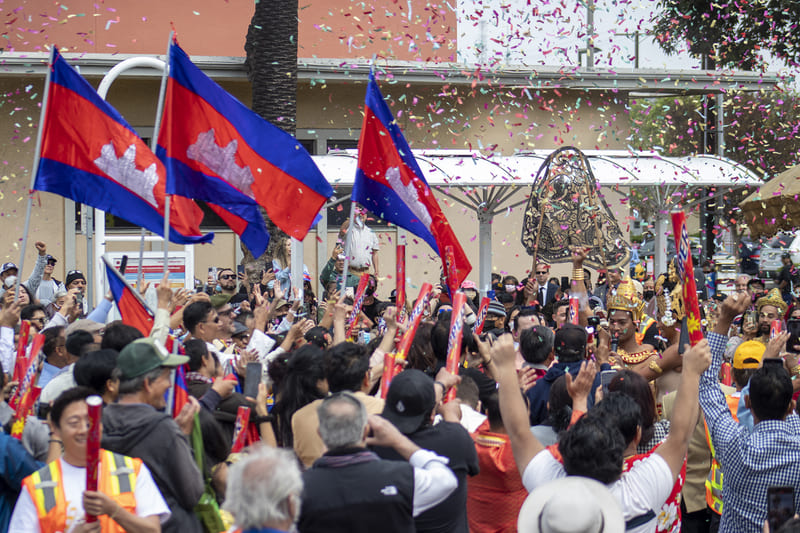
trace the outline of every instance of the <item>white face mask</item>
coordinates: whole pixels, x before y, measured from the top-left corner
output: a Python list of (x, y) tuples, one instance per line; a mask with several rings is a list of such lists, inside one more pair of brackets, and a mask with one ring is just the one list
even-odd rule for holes
[(509, 293), (511, 293), (516, 291), (516, 286), (514, 285), (505, 285), (505, 291)]

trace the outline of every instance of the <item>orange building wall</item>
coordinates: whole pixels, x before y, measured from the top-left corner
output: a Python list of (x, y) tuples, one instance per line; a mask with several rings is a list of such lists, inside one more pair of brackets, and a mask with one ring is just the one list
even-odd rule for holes
[[(0, 5), (0, 14), (4, 19), (5, 51), (43, 51), (52, 43), (69, 52), (144, 54), (164, 54), (172, 22), (182, 47), (191, 55), (244, 57), (245, 38), (255, 3), (247, 0), (74, 0), (67, 2), (8, 0)], [(327, 58), (370, 58), (375, 54), (380, 58), (431, 61), (456, 61), (456, 15), (446, 2), (431, 2), (424, 0), (386, 0), (369, 2), (346, 0), (301, 0), (298, 12), (299, 26), (299, 56)]]

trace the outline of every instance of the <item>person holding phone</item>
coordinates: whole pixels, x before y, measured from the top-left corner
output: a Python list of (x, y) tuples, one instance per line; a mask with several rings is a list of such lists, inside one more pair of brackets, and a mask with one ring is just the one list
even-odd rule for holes
[[(749, 392), (745, 396), (745, 404), (752, 414), (754, 425), (752, 431), (739, 427), (732, 415), (720, 387), (718, 377), (730, 325), (734, 318), (747, 309), (750, 300), (737, 293), (727, 298), (722, 304), (718, 321), (713, 332), (708, 334), (712, 357), (711, 365), (701, 378), (699, 397), (717, 459), (725, 472), (722, 497), (724, 503), (719, 531), (760, 532), (767, 517), (768, 489), (774, 486), (800, 486), (800, 419), (795, 411), (792, 381), (779, 356), (781, 345), (789, 338), (786, 332), (768, 344), (761, 365), (749, 380)], [(794, 512), (800, 511), (796, 500)]]

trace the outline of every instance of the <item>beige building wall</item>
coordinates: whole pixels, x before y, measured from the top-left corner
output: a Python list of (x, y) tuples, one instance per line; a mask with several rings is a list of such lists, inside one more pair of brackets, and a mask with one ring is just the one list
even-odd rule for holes
[[(477, 148), (509, 154), (516, 150), (552, 148), (571, 143), (581, 148), (622, 148), (627, 116), (621, 104), (599, 111), (596, 107), (580, 109), (575, 96), (556, 101), (554, 93), (541, 93), (544, 109), (533, 100), (517, 105), (502, 101), (500, 97), (476, 93), (462, 95), (459, 88), (450, 88), (444, 97), (441, 86), (423, 86), (407, 89), (399, 84), (382, 83), (382, 90), (413, 148)], [(3, 261), (19, 261), (19, 240), (23, 232), (26, 190), (29, 185), (38, 120), (42, 80), (0, 78), (0, 88), (7, 97), (6, 104), (16, 106), (11, 121), (0, 122), (0, 135), (11, 140), (0, 147), (3, 163), (0, 187), (0, 222), (4, 230), (0, 235), (0, 249)], [(42, 240), (48, 244), (48, 251), (59, 259), (55, 275), (60, 280), (71, 267), (87, 272), (86, 239), (65, 220), (64, 199), (48, 193), (35, 193), (25, 277), (36, 259), (31, 242)], [(298, 90), (298, 129), (310, 129), (324, 136), (326, 129), (361, 129), (365, 83), (353, 83), (322, 86), (301, 85)], [(144, 137), (152, 134), (159, 80), (120, 78), (111, 88), (107, 98)], [(530, 269), (530, 260), (520, 243), (523, 206), (497, 215), (492, 225), (493, 272), (520, 276)], [(473, 265), (469, 278), (477, 282), (479, 249), (477, 217), (474, 213), (441, 194), (436, 195)], [(208, 267), (235, 265), (236, 237), (228, 230), (215, 230), (215, 243), (195, 246), (195, 277), (204, 281)], [(425, 243), (409, 235), (407, 254), (407, 274), (415, 282), (438, 279), (440, 261)], [(385, 297), (394, 286), (396, 229), (378, 232), (382, 245), (379, 259), (383, 279), (379, 293)], [(317, 279), (317, 235), (312, 231), (305, 241), (305, 263)], [(250, 84), (223, 80), (221, 84), (244, 103), (250, 104)], [(75, 264), (65, 264), (65, 240), (75, 233)], [(138, 243), (109, 243), (108, 250), (138, 253)], [(622, 224), (626, 223), (627, 207), (612, 200), (612, 207)], [(508, 204), (525, 199), (530, 188), (521, 187)], [(338, 228), (328, 228), (328, 251), (333, 249)], [(147, 242), (144, 250), (161, 250), (161, 244)], [(529, 175), (534, 175), (539, 167), (531, 167)], [(171, 245), (171, 249), (182, 250), (182, 246)], [(619, 195), (609, 192), (607, 200)], [(109, 227), (109, 234), (121, 232)]]

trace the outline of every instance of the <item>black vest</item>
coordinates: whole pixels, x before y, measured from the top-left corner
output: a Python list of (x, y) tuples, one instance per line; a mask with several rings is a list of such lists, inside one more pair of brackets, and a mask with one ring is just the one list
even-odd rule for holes
[(413, 467), (407, 462), (375, 460), (342, 467), (328, 467), (317, 463), (303, 474), (304, 490), (298, 529), (301, 533), (334, 532), (351, 533), (393, 533), (415, 533), (413, 514), (414, 475)]

